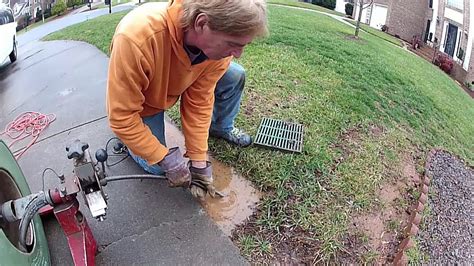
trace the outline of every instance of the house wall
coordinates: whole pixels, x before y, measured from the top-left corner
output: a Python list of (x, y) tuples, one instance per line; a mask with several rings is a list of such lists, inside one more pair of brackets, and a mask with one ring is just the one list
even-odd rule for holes
[[(469, 0), (464, 0), (464, 6), (463, 10), (455, 9), (446, 6), (446, 0), (439, 0), (439, 8), (438, 12), (439, 22), (436, 31), (436, 36), (438, 39), (438, 49), (442, 52), (444, 52), (444, 45), (446, 34), (446, 26), (449, 23), (458, 26), (459, 30), (458, 32), (461, 36), (460, 42), (456, 45), (456, 49), (454, 59), (456, 63), (453, 69), (452, 76), (461, 83), (470, 82), (474, 81), (474, 52), (473, 48), (474, 34), (474, 25), (471, 25), (471, 21), (474, 21), (474, 10)], [(457, 57), (459, 48), (464, 50), (464, 56), (460, 58)], [(461, 12), (463, 15), (462, 20), (459, 15)]]
[(402, 40), (411, 41), (414, 35), (416, 35), (423, 38), (427, 20), (432, 16), (432, 10), (430, 9), (428, 0), (419, 0), (415, 1), (411, 0), (392, 0), (389, 9), (390, 16), (389, 16), (387, 25), (389, 28), (389, 33), (393, 35), (398, 35)]
[[(462, 9), (458, 8), (446, 7), (447, 0), (433, 0), (433, 5), (431, 9), (429, 6), (429, 0), (375, 0), (373, 4), (385, 5), (388, 9), (387, 20), (386, 24), (389, 28), (388, 32), (392, 35), (397, 35), (401, 38), (410, 42), (415, 34), (424, 40), (427, 22), (431, 19), (430, 30), (432, 34), (432, 42), (428, 41), (428, 44), (443, 52), (446, 34), (446, 26), (450, 23), (458, 27), (458, 32), (454, 54), (453, 58), (456, 63), (452, 71), (452, 75), (457, 81), (474, 83), (474, 1), (470, 0), (464, 0), (464, 5)], [(363, 11), (362, 22), (367, 23), (371, 23), (366, 19), (370, 17), (370, 8)], [(359, 10), (357, 6), (353, 18), (357, 19)], [(458, 57), (460, 49), (464, 50), (464, 55)], [(437, 43), (434, 43), (436, 38)]]
[[(396, 35), (407, 41), (411, 41), (414, 35), (423, 36), (426, 26), (427, 19), (431, 19), (433, 10), (429, 8), (429, 0), (375, 0), (373, 4), (386, 6), (388, 9), (386, 24), (389, 27), (388, 32), (392, 35)], [(359, 9), (357, 5), (353, 18), (357, 20)], [(361, 21), (367, 23), (366, 19), (367, 15), (363, 13)], [(370, 8), (363, 10), (369, 12), (368, 16), (370, 19)]]
[(468, 76), (468, 72), (464, 69), (463, 69), (462, 65), (458, 64), (454, 63), (456, 64), (453, 64), (453, 68), (451, 72), (451, 76), (455, 79), (461, 83), (464, 83), (466, 80)]
[[(372, 6), (364, 9), (363, 8), (361, 22), (364, 23), (369, 24), (370, 22), (370, 14)], [(390, 10), (391, 0), (374, 0), (374, 5), (378, 5), (385, 6), (388, 8), (387, 19), (388, 22), (390, 15)], [(359, 8), (358, 0), (354, 0), (355, 5), (353, 15), (353, 19), (358, 20)], [(365, 0), (366, 2), (369, 0)]]

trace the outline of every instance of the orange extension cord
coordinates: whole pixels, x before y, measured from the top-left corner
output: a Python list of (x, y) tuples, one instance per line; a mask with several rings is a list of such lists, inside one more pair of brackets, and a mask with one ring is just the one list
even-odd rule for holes
[(27, 145), (13, 153), (17, 161), (38, 139), (40, 134), (56, 119), (56, 115), (52, 114), (45, 115), (38, 112), (26, 112), (21, 114), (6, 126), (5, 130), (2, 132), (0, 132), (0, 136), (5, 134), (10, 137), (13, 141), (9, 145), (10, 150), (12, 150), (12, 146), (18, 142), (24, 139), (31, 137), (31, 139)]

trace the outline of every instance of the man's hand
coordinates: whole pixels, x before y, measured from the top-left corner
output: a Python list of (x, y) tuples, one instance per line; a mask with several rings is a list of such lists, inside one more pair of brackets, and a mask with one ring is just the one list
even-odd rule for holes
[[(214, 185), (213, 187), (212, 167), (210, 162), (205, 162), (205, 164), (200, 164), (200, 162), (191, 162), (191, 166), (189, 168), (191, 175), (191, 192), (194, 197), (202, 198), (206, 197), (205, 196), (208, 192), (211, 197), (215, 197), (216, 193)], [(202, 168), (198, 168), (198, 166), (205, 166)]]
[(170, 148), (169, 151), (162, 161), (161, 160), (158, 164), (164, 171), (170, 187), (189, 187), (191, 182), (191, 177), (189, 168), (188, 168), (183, 156), (180, 151), (178, 147)]

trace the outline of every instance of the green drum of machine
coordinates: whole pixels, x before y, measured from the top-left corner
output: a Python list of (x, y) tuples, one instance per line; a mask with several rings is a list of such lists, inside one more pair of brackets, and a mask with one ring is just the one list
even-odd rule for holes
[[(50, 256), (43, 226), (40, 218), (37, 214), (33, 219), (27, 234), (27, 251), (23, 250), (19, 245), (19, 221), (12, 223), (3, 222), (0, 216), (0, 265), (50, 265)], [(30, 190), (24, 175), (21, 170), (13, 155), (4, 142), (0, 139), (0, 206), (4, 203), (31, 194)]]

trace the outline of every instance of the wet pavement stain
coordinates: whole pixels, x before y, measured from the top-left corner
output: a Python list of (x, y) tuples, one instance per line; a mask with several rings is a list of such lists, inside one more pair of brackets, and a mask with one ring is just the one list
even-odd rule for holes
[[(214, 184), (217, 190), (226, 195), (224, 198), (212, 198), (208, 196), (203, 200), (199, 200), (202, 206), (209, 216), (219, 227), (226, 235), (231, 236), (232, 230), (238, 225), (243, 223), (246, 219), (252, 215), (261, 197), (261, 193), (252, 186), (251, 182), (237, 174), (234, 169), (223, 164), (216, 160), (211, 158), (213, 169)], [(174, 147), (178, 146), (183, 153), (184, 151), (184, 137), (177, 127), (166, 120), (165, 127), (167, 147)]]
[(227, 196), (223, 198), (213, 198), (208, 196), (203, 200), (199, 201), (208, 214), (216, 223), (226, 235), (231, 236), (232, 230), (238, 225), (243, 223), (246, 219), (252, 215), (261, 197), (260, 192), (253, 187), (250, 182), (237, 174), (234, 169), (212, 159), (214, 183), (216, 189)]
[(75, 90), (76, 92), (76, 88), (68, 88), (64, 90), (59, 92), (58, 94), (61, 96), (66, 96), (74, 92)]

